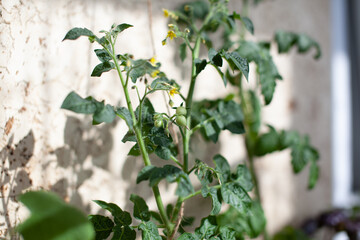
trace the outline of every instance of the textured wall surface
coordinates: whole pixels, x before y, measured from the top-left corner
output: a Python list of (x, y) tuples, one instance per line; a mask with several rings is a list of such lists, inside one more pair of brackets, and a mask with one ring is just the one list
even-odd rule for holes
[[(124, 103), (119, 83), (114, 73), (106, 73), (100, 78), (91, 78), (90, 73), (98, 61), (93, 53), (94, 46), (85, 39), (74, 41), (61, 41), (68, 30), (74, 27), (86, 27), (96, 32), (108, 28), (113, 23), (129, 23), (135, 26), (119, 38), (118, 51), (133, 53), (136, 58), (150, 58), (153, 54), (150, 35), (147, 2), (143, 0), (130, 1), (60, 0), (1, 0), (0, 8), (0, 170), (0, 237), (10, 232), (26, 215), (26, 211), (17, 200), (20, 193), (32, 189), (44, 189), (56, 192), (65, 200), (79, 207), (87, 213), (100, 211), (90, 200), (98, 199), (115, 202), (127, 210), (133, 206), (127, 202), (132, 191), (144, 197), (150, 206), (155, 207), (152, 194), (146, 183), (135, 185), (136, 172), (143, 167), (141, 159), (125, 156), (131, 146), (120, 141), (126, 130), (124, 121), (116, 121), (111, 124), (92, 127), (90, 117), (75, 115), (60, 109), (61, 102), (70, 91), (75, 90), (83, 96), (91, 95), (114, 105)], [(265, 210), (268, 217), (268, 227), (272, 233), (288, 223), (297, 223), (304, 218), (330, 206), (330, 78), (329, 71), (330, 63), (329, 16), (330, 0), (265, 0), (263, 4), (250, 9), (250, 16), (254, 23), (256, 40), (273, 40), (273, 32), (278, 29), (307, 33), (319, 42), (323, 50), (323, 57), (318, 61), (314, 61), (311, 53), (304, 56), (297, 54), (295, 48), (290, 54), (273, 57), (285, 81), (279, 82), (273, 103), (263, 111), (266, 122), (283, 129), (294, 129), (310, 135), (312, 143), (319, 148), (321, 156), (321, 178), (315, 190), (308, 192), (306, 189), (308, 170), (296, 176), (291, 172), (290, 152), (282, 152), (260, 159), (256, 163)], [(171, 77), (186, 85), (189, 69), (180, 65), (174, 43), (163, 47), (160, 42), (166, 35), (167, 21), (162, 15), (162, 8), (172, 8), (185, 1), (152, 0), (152, 21), (157, 59), (163, 63), (162, 68)], [(201, 141), (197, 141), (193, 147), (196, 151), (194, 156), (206, 160), (219, 152), (231, 161), (234, 165), (243, 159), (243, 139), (223, 133), (220, 140), (228, 144), (211, 144), (207, 146)], [(219, 97), (224, 95), (230, 90), (207, 82), (221, 83), (212, 72), (200, 75), (195, 99)], [(211, 208), (209, 201), (200, 202), (195, 199), (189, 202), (186, 212), (193, 216), (195, 210), (199, 217)], [(162, 95), (157, 95), (154, 99), (157, 110), (164, 107)], [(235, 10), (240, 11), (240, 1), (232, 1), (231, 5)], [(171, 193), (175, 187), (163, 185), (161, 189)], [(172, 194), (167, 194), (166, 203), (174, 200)], [(271, 49), (275, 55), (277, 49)]]

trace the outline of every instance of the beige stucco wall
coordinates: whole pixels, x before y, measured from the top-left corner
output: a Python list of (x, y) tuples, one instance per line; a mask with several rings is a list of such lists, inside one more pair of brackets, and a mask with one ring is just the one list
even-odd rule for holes
[[(153, 196), (145, 183), (135, 184), (136, 172), (143, 167), (141, 159), (125, 156), (132, 145), (122, 143), (121, 139), (126, 130), (124, 121), (117, 121), (108, 125), (91, 126), (91, 118), (60, 111), (60, 106), (67, 93), (74, 90), (83, 95), (92, 95), (113, 104), (124, 104), (119, 83), (114, 73), (107, 73), (101, 78), (91, 78), (90, 73), (98, 61), (93, 53), (94, 46), (85, 39), (61, 42), (66, 32), (73, 27), (86, 27), (97, 32), (108, 27), (113, 23), (130, 23), (136, 27), (125, 32), (118, 42), (119, 50), (133, 53), (136, 58), (150, 58), (153, 54), (148, 23), (147, 0), (132, 1), (28, 0), (1, 0), (0, 5), (0, 133), (0, 236), (20, 222), (26, 212), (16, 199), (18, 195), (28, 189), (45, 189), (54, 191), (67, 201), (76, 205), (88, 213), (100, 211), (90, 200), (97, 199), (115, 202), (125, 209), (133, 208), (128, 200), (130, 193), (135, 192), (147, 199), (149, 205), (154, 207)], [(298, 223), (304, 218), (330, 206), (330, 157), (330, 53), (329, 26), (330, 0), (267, 0), (249, 11), (255, 26), (255, 38), (262, 40), (271, 40), (276, 29), (292, 30), (309, 34), (320, 43), (324, 54), (319, 61), (314, 61), (311, 53), (301, 57), (294, 49), (290, 54), (278, 56), (273, 48), (274, 59), (284, 80), (278, 83), (273, 103), (263, 111), (267, 122), (279, 128), (294, 129), (310, 135), (312, 143), (319, 148), (321, 156), (321, 177), (316, 189), (310, 192), (306, 191), (308, 170), (295, 177), (291, 170), (289, 152), (282, 152), (257, 160), (258, 175), (270, 232), (274, 232), (287, 223)], [(163, 47), (160, 42), (166, 35), (166, 20), (162, 15), (162, 8), (172, 8), (183, 1), (152, 0), (152, 16), (156, 56), (169, 76), (186, 84), (189, 69), (180, 65), (174, 43)], [(202, 149), (194, 154), (201, 159), (210, 159), (214, 153), (220, 152), (234, 164), (243, 159), (242, 139), (223, 132), (220, 144), (207, 146), (201, 140), (193, 148)], [(210, 72), (201, 74), (197, 88), (196, 99), (222, 97), (227, 91)], [(195, 210), (200, 216), (210, 210), (210, 204), (193, 200), (187, 206), (186, 214), (194, 215)], [(154, 97), (157, 109), (163, 109), (162, 94)], [(235, 10), (240, 11), (241, 0), (230, 2)], [(174, 186), (162, 186), (162, 190), (172, 193)], [(173, 201), (172, 194), (167, 194), (166, 203)], [(217, 84), (208, 85), (209, 80)], [(155, 159), (155, 163), (162, 163)]]

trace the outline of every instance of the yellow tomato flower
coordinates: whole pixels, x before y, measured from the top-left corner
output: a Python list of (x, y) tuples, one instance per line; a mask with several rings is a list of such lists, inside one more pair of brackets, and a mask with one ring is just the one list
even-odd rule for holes
[(175, 94), (179, 94), (179, 92), (177, 88), (172, 88), (169, 92), (170, 96), (173, 97), (174, 97)]
[(166, 17), (169, 17), (169, 11), (166, 9), (162, 9), (164, 16), (164, 17), (168, 18)]
[(157, 61), (156, 60), (154, 55), (149, 61), (153, 66), (156, 66)]
[(152, 72), (151, 75), (152, 78), (154, 78), (161, 72), (158, 70), (156, 70)]
[(172, 39), (177, 37), (174, 31), (173, 30), (169, 30), (167, 34), (167, 37), (171, 39), (169, 40), (174, 40)]

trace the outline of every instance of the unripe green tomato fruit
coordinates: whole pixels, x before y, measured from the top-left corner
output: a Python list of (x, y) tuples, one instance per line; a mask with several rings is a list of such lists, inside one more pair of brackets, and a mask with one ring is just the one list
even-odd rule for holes
[(180, 126), (186, 127), (186, 120), (185, 116), (181, 115), (177, 115), (176, 118), (176, 123)]
[(163, 125), (163, 120), (161, 119), (156, 119), (154, 123), (154, 125), (158, 128), (162, 127)]
[(185, 107), (178, 107), (176, 110), (176, 114), (180, 115), (184, 115), (184, 117), (187, 113), (187, 111)]

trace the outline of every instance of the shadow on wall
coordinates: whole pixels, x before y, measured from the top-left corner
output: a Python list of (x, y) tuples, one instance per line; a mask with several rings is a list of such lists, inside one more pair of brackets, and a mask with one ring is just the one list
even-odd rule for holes
[(17, 216), (19, 207), (16, 207), (14, 212), (10, 206), (12, 206), (18, 202), (18, 196), (25, 190), (32, 186), (32, 180), (29, 174), (28, 163), (33, 155), (34, 147), (34, 135), (31, 129), (28, 134), (17, 144), (13, 148), (13, 135), (9, 140), (7, 144), (0, 152), (1, 165), (0, 180), (0, 203), (2, 211), (0, 214), (0, 220), (4, 219), (4, 223), (0, 221), (0, 231), (0, 235), (6, 236), (9, 232), (11, 235), (14, 223), (10, 220), (15, 218), (15, 226), (17, 223), (18, 216)]
[[(113, 147), (113, 137), (111, 133), (117, 122), (116, 120), (111, 124), (105, 124), (95, 127), (85, 121), (72, 117), (68, 117), (66, 123), (64, 131), (64, 146), (58, 148), (52, 152), (56, 157), (57, 169), (70, 170), (71, 176), (68, 177), (63, 175), (56, 183), (51, 186), (51, 191), (55, 192), (66, 201), (80, 208), (86, 212), (90, 212), (90, 203), (83, 203), (82, 198), (78, 191), (82, 184), (93, 175), (93, 167), (101, 168), (107, 171), (110, 158), (110, 153)], [(47, 167), (48, 163), (43, 166), (44, 172)], [(87, 161), (91, 161), (91, 164), (86, 164)]]

